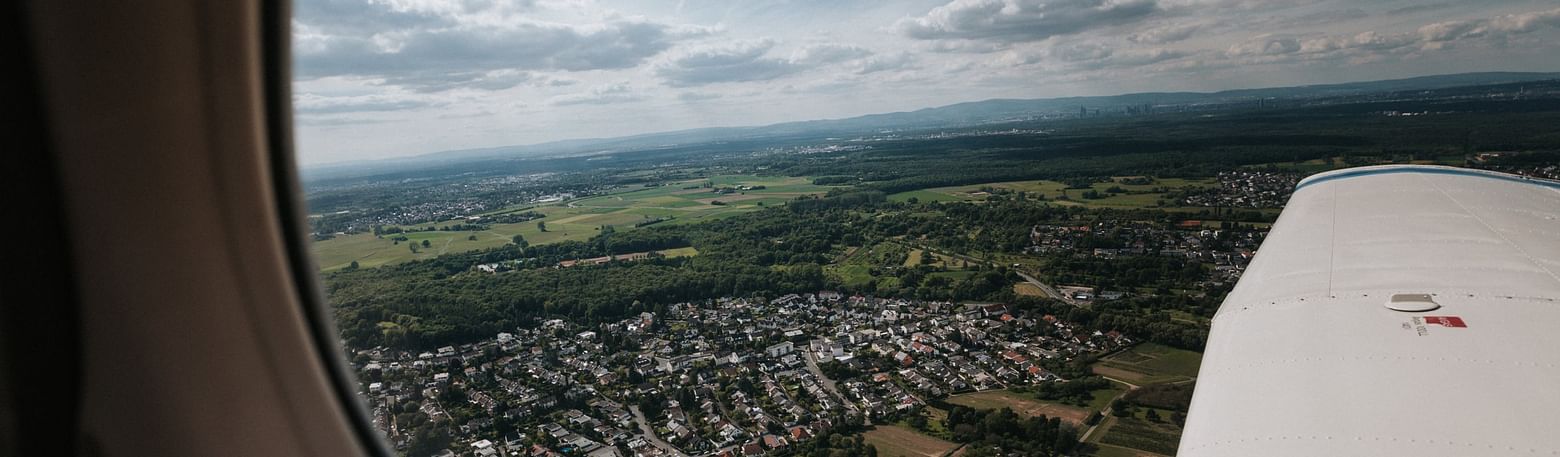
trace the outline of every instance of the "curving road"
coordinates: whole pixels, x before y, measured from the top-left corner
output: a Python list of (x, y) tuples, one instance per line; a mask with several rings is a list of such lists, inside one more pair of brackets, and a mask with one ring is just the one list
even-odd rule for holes
[(629, 405), (629, 409), (634, 416), (643, 436), (653, 444), (669, 452), (676, 457), (688, 457), (688, 455), (681, 451), (679, 448), (668, 443), (659, 438), (654, 431), (646, 417), (636, 405)]

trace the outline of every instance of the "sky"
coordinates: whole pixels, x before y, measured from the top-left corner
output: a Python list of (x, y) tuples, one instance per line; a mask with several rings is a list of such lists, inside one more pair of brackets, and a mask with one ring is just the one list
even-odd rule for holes
[(1560, 1), (1504, 0), (1391, 1), (1361, 0), (1282, 1), (1274, 0), (522, 0), (295, 0), (292, 24), (297, 150), (304, 165), (400, 157), (449, 150), (529, 144), (575, 138), (601, 138), (703, 127), (756, 125), (909, 110), (996, 98), (1036, 98), (1160, 91), (1204, 91), (1372, 80), (1479, 71), (1560, 71)]

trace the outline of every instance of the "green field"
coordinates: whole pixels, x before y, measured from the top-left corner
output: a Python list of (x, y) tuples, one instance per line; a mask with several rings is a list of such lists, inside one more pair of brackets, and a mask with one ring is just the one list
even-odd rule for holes
[(1091, 412), (1079, 407), (1038, 400), (1028, 395), (1001, 390), (987, 391), (950, 396), (945, 400), (949, 403), (984, 410), (992, 410), (1006, 407), (1021, 415), (1031, 417), (1040, 416), (1055, 417), (1074, 424), (1081, 424)]
[(1139, 450), (1095, 443), (1096, 449), (1087, 455), (1098, 457), (1154, 457), (1162, 455)]
[(1125, 386), (1112, 382), (1112, 388), (1091, 391), (1091, 398), (1088, 407), (1091, 411), (1102, 411), (1116, 398), (1127, 390)]
[(1182, 428), (1169, 421), (1169, 411), (1155, 410), (1161, 417), (1157, 420), (1146, 419), (1146, 409), (1135, 412), (1132, 416), (1113, 418), (1098, 439), (1098, 443), (1140, 450), (1165, 455), (1174, 455), (1177, 449)]
[(1094, 373), (1138, 385), (1183, 381), (1194, 379), (1200, 366), (1202, 355), (1196, 352), (1172, 348), (1154, 343), (1145, 343), (1102, 359), (1093, 366)]
[(940, 456), (956, 447), (954, 443), (919, 433), (912, 429), (890, 425), (881, 425), (863, 433), (866, 443), (875, 447), (879, 457), (933, 457)]
[[(807, 177), (764, 177), (748, 175), (723, 175), (708, 178), (676, 181), (655, 187), (620, 187), (607, 194), (527, 209), (546, 215), (542, 219), (512, 224), (496, 224), (483, 231), (438, 231), (405, 233), (409, 241), (419, 243), (419, 252), (413, 253), (404, 242), (398, 244), (389, 237), (377, 237), (371, 234), (345, 235), (314, 243), (313, 250), (320, 269), (328, 271), (346, 267), (356, 260), (364, 268), (430, 258), (443, 254), (498, 247), (510, 242), (514, 235), (523, 235), (532, 246), (570, 240), (586, 240), (596, 235), (602, 227), (609, 225), (620, 231), (633, 229), (633, 224), (661, 217), (675, 218), (662, 224), (684, 224), (718, 219), (782, 204), (799, 196), (821, 194), (833, 187), (812, 185)], [(704, 186), (707, 182), (713, 187), (764, 186), (756, 190), (735, 190), (721, 195)], [(442, 221), (403, 227), (409, 229), (448, 225), (465, 221)], [(522, 207), (492, 211), (489, 215), (526, 209)], [(545, 222), (547, 231), (542, 232), (536, 222)], [(421, 240), (429, 240), (429, 248), (421, 248)], [(720, 201), (725, 205), (714, 205), (711, 201)], [(467, 239), (474, 234), (477, 240)]]
[[(1164, 188), (1172, 190), (1187, 187), (1208, 187), (1217, 185), (1217, 180), (1212, 178), (1200, 179), (1188, 179), (1172, 178), (1156, 179), (1150, 184), (1122, 184), (1123, 177), (1117, 177), (1108, 182), (1096, 182), (1088, 189), (1068, 189), (1066, 184), (1055, 181), (1023, 181), (1001, 182), (934, 188), (897, 193), (889, 196), (892, 201), (907, 201), (913, 197), (919, 202), (942, 201), (983, 201), (990, 195), (988, 191), (993, 189), (1027, 193), (1032, 198), (1041, 196), (1054, 203), (1064, 205), (1079, 205), (1098, 208), (1136, 208), (1157, 207), (1165, 193), (1156, 191)], [(1097, 191), (1105, 197), (1097, 199), (1083, 199), (1083, 193), (1090, 190)], [(1106, 190), (1116, 187), (1125, 192), (1109, 195)]]

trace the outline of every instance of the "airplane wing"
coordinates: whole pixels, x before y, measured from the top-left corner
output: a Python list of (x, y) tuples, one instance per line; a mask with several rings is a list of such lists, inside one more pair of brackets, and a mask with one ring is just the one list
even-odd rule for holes
[(1381, 456), (1560, 455), (1560, 183), (1492, 172), (1436, 166), (1376, 166), (1327, 172), (1302, 180), (1251, 265), (1216, 313), (1178, 453), (1182, 456)]

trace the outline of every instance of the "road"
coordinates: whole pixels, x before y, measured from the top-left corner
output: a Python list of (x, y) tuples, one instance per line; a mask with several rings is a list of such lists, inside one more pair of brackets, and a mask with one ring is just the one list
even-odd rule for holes
[(846, 407), (849, 411), (855, 411), (854, 405), (837, 389), (835, 381), (825, 375), (818, 366), (815, 360), (814, 353), (810, 350), (803, 350), (804, 359), (807, 370), (813, 374), (819, 381), (824, 388)]
[(682, 452), (679, 448), (664, 441), (657, 436), (652, 428), (651, 423), (636, 405), (629, 405), (631, 412), (634, 416), (639, 427), (644, 437), (654, 445), (668, 451), (675, 457), (688, 457), (688, 455)]
[[(1080, 442), (1087, 442), (1091, 435), (1100, 427), (1105, 424), (1112, 417), (1112, 406), (1108, 406), (1100, 412), (1102, 416), (1100, 420), (1086, 430), (1079, 439)], [(1129, 384), (1123, 382), (1123, 384), (1127, 384), (1129, 388), (1114, 398), (1110, 404), (1114, 404), (1116, 400), (1123, 398), (1128, 393), (1137, 388), (1137, 386)]]
[[(1102, 419), (1094, 425), (1089, 428), (1079, 439), (1080, 442), (1087, 442), (1088, 438), (1094, 433), (1096, 429), (1103, 425), (1110, 419), (1112, 411), (1111, 406), (1106, 406), (1108, 407), (1101, 411)], [(1112, 399), (1111, 405), (1117, 400), (1122, 398), (1132, 391), (1138, 389), (1140, 386), (1118, 379), (1106, 376), (1100, 376), (1107, 380), (1121, 384), (1126, 385), (1128, 389)], [(1177, 381), (1169, 384), (1183, 384), (1197, 381), (1195, 377), (1189, 380)]]
[(1028, 283), (1041, 289), (1045, 294), (1051, 298), (1063, 301), (1076, 306), (1081, 306), (1071, 298), (1061, 293), (1050, 286), (1041, 282), (1032, 276), (1021, 271), (1013, 270)]

